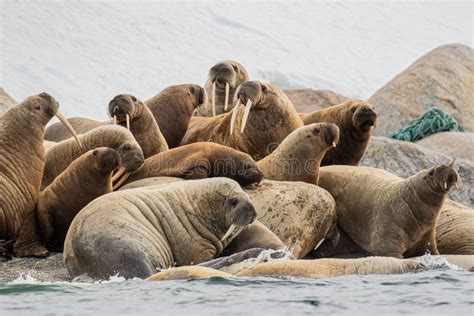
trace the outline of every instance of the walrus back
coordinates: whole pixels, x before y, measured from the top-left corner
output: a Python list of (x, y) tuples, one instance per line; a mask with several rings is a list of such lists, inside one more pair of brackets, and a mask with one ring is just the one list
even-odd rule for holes
[[(97, 127), (112, 124), (108, 121), (103, 122), (85, 118), (77, 117), (69, 118), (68, 121), (75, 130), (77, 134), (82, 134), (87, 132)], [(62, 123), (58, 122), (48, 127), (45, 132), (44, 139), (48, 141), (61, 142), (59, 141), (65, 140), (71, 137), (71, 135), (69, 131)]]

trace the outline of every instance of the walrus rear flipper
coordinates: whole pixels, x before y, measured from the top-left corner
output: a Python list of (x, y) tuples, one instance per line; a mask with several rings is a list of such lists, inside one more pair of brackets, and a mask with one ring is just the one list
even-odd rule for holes
[(12, 258), (10, 257), (13, 251), (13, 245), (15, 241), (16, 240), (0, 240), (0, 257), (5, 257)]
[(47, 257), (49, 254), (48, 250), (42, 244), (39, 237), (39, 231), (35, 216), (35, 212), (30, 212), (25, 218), (21, 226), (19, 231), (18, 236), (15, 241), (13, 247), (13, 254), (18, 257)]

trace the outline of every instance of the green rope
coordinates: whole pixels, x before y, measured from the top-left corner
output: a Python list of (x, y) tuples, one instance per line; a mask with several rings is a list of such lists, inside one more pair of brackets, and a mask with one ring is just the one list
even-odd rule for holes
[(430, 135), (441, 132), (447, 131), (462, 132), (466, 130), (460, 128), (456, 120), (451, 116), (443, 112), (440, 108), (433, 107), (428, 110), (420, 117), (412, 121), (405, 127), (404, 127), (390, 135), (391, 138), (404, 141), (414, 142)]

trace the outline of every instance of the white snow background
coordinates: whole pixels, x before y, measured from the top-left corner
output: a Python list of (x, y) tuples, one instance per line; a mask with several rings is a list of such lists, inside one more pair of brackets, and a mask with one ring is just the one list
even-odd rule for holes
[(0, 53), (0, 86), (19, 101), (30, 95), (45, 91), (57, 98), (66, 116), (82, 116), (99, 119), (106, 119), (106, 106), (112, 97), (123, 92), (129, 92), (145, 100), (169, 85), (183, 83), (204, 84), (209, 69), (215, 62), (226, 59), (234, 59), (246, 66), (252, 79), (273, 82), (283, 88), (299, 88), (330, 89), (350, 97), (368, 98), (378, 89), (422, 55), (440, 45), (456, 42), (473, 46), (473, 2), (333, 2), (287, 1), (283, 2), (215, 1), (194, 2), (186, 1), (153, 2), (147, 1), (122, 2), (34, 1), (25, 2), (0, 0)]

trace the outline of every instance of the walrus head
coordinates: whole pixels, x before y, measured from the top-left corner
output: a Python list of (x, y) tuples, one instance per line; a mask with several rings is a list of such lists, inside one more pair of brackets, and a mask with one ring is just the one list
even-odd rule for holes
[(117, 151), (111, 148), (105, 147), (100, 147), (91, 151), (89, 156), (94, 170), (99, 173), (110, 173), (118, 167), (120, 163), (120, 157)]
[(428, 184), (434, 191), (442, 193), (448, 193), (454, 185), (458, 190), (461, 184), (461, 179), (459, 174), (453, 165), (439, 165), (428, 170), (425, 178)]
[(213, 116), (217, 115), (216, 114), (215, 100), (216, 98), (216, 90), (225, 90), (225, 94), (224, 111), (227, 111), (229, 104), (233, 97), (230, 93), (231, 90), (235, 90), (240, 84), (248, 80), (248, 74), (245, 68), (238, 62), (229, 60), (230, 61), (222, 61), (214, 65), (209, 71), (208, 80), (212, 85), (211, 99)]
[(114, 120), (114, 124), (118, 124), (123, 125), (130, 129), (130, 121), (133, 120), (136, 115), (139, 111), (138, 108), (138, 104), (145, 105), (134, 96), (129, 94), (121, 94), (116, 96), (109, 102), (108, 109), (109, 114)]
[(377, 120), (377, 115), (372, 105), (364, 101), (360, 100), (355, 100), (351, 102), (350, 111), (352, 115), (352, 122), (355, 129), (362, 132), (366, 132), (370, 130), (376, 126)]
[(77, 134), (73, 128), (67, 120), (62, 114), (59, 110), (59, 105), (56, 99), (50, 95), (44, 92), (30, 97), (20, 104), (21, 108), (24, 113), (28, 114), (29, 119), (37, 120), (41, 125), (45, 126), (54, 115), (65, 125), (65, 127), (69, 130), (76, 140), (80, 147), (82, 147), (82, 144), (79, 139)]
[(137, 170), (143, 165), (145, 160), (144, 157), (143, 152), (138, 143), (126, 142), (120, 145), (117, 151), (120, 157), (120, 169), (114, 174), (112, 179), (113, 185), (113, 189), (116, 190), (127, 180), (131, 173), (135, 172)]
[(339, 129), (337, 125), (333, 123), (316, 123), (310, 125), (315, 125), (313, 129), (313, 134), (316, 135), (320, 135), (321, 138), (329, 148), (332, 147), (336, 147), (339, 141), (339, 138), (340, 134)]

